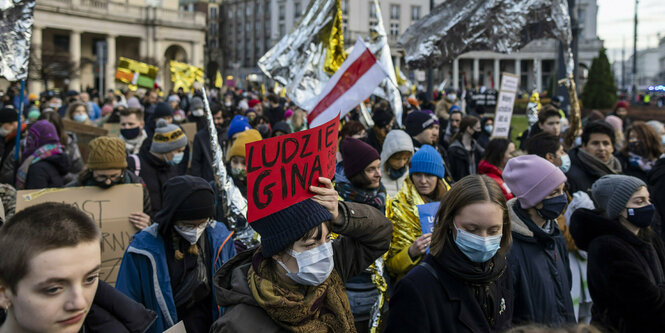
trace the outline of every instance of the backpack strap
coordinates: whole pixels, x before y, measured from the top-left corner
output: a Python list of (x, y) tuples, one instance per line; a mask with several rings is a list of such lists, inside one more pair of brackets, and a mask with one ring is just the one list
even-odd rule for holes
[(438, 274), (434, 268), (428, 263), (423, 261), (419, 265), (426, 269), (437, 281), (437, 282), (441, 283), (441, 281), (439, 278)]
[(141, 165), (139, 157), (135, 154), (131, 154), (130, 157), (134, 160), (135, 168), (134, 172), (136, 176), (139, 176), (141, 168)]

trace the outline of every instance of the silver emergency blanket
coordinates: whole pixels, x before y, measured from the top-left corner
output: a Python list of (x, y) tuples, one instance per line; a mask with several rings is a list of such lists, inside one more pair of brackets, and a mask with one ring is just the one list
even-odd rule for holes
[[(426, 68), (439, 66), (446, 62), (453, 60), (462, 53), (475, 50), (487, 50), (504, 53), (509, 53), (518, 50), (533, 40), (541, 38), (554, 38), (560, 40), (569, 48), (572, 39), (570, 19), (566, 0), (445, 0), (427, 15), (409, 27), (401, 37), (399, 43), (405, 50), (405, 59), (411, 68)], [(568, 68), (572, 73), (570, 52), (566, 52)]]
[(9, 81), (17, 81), (26, 79), (28, 74), (28, 66), (30, 55), (30, 48), (33, 22), (34, 22), (33, 12), (35, 5), (35, 0), (0, 0), (0, 77), (3, 77)]
[(247, 222), (247, 202), (226, 171), (226, 168), (223, 161), (223, 153), (218, 141), (218, 133), (214, 124), (213, 115), (209, 105), (205, 88), (201, 86), (208, 127), (210, 134), (210, 143), (212, 155), (212, 166), (219, 195), (218, 205), (222, 205), (222, 210), (226, 219), (225, 223), (229, 229), (235, 232), (234, 238), (250, 248), (259, 243), (254, 237), (254, 232)]
[(388, 78), (384, 79), (374, 91), (373, 95), (384, 99), (390, 103), (396, 118), (397, 123), (401, 126), (402, 114), (402, 101), (400, 92), (398, 89), (394, 66), (392, 60), (390, 48), (382, 19), (382, 16), (378, 0), (372, 0), (372, 6), (376, 7), (377, 24), (370, 27), (370, 37), (368, 43), (368, 47), (388, 74)]
[(326, 58), (326, 46), (319, 39), (321, 31), (334, 19), (336, 7), (336, 0), (312, 0), (299, 23), (262, 57), (258, 60), (258, 66), (263, 72), (267, 76), (285, 86), (288, 97), (299, 107), (309, 111), (313, 109), (316, 98), (322, 91), (331, 76), (322, 69)]

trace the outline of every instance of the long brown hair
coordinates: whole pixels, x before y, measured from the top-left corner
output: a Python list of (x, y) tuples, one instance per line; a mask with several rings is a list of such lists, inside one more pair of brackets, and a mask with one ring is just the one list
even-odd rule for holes
[(448, 234), (452, 231), (454, 217), (465, 207), (471, 204), (487, 202), (499, 205), (503, 211), (503, 226), (501, 244), (499, 252), (502, 256), (509, 250), (512, 240), (508, 211), (505, 198), (501, 189), (497, 183), (486, 175), (471, 175), (463, 178), (452, 186), (443, 196), (436, 218), (436, 223), (434, 227), (430, 249), (432, 255), (436, 256), (441, 253), (448, 238)]
[(460, 123), (458, 132), (452, 137), (451, 142), (462, 140), (464, 134), (468, 128), (472, 128), (473, 127), (478, 123), (481, 121), (476, 117), (472, 116), (466, 116), (464, 117), (463, 117)]
[(656, 159), (663, 154), (663, 148), (661, 145), (660, 138), (652, 127), (641, 121), (636, 121), (626, 130), (625, 137), (626, 142), (622, 150), (622, 153), (627, 156), (629, 151), (630, 133), (635, 132), (638, 140), (643, 146), (643, 148), (640, 154), (643, 158)]

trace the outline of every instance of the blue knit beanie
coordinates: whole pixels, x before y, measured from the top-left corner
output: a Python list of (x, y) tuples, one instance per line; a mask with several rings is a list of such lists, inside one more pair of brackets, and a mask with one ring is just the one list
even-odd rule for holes
[(264, 258), (270, 257), (284, 250), (303, 236), (308, 231), (326, 221), (332, 220), (332, 214), (322, 206), (311, 199), (307, 199), (277, 212), (252, 222), (250, 226), (261, 235), (261, 247)]
[(237, 133), (242, 132), (248, 129), (252, 129), (247, 118), (241, 115), (236, 115), (232, 120), (229, 126), (228, 131), (228, 135), (227, 139), (230, 139), (233, 135)]
[(416, 173), (424, 173), (434, 175), (442, 179), (445, 175), (445, 170), (442, 158), (435, 148), (429, 145), (423, 145), (413, 156), (411, 160), (411, 165), (409, 169), (409, 175)]

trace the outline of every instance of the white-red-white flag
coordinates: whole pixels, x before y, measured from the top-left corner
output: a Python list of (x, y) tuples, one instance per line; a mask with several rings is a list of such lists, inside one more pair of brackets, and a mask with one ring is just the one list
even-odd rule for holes
[(339, 112), (341, 118), (371, 95), (374, 90), (388, 75), (375, 56), (366, 46), (362, 39), (358, 39), (352, 51), (339, 69), (327, 83), (322, 92), (312, 103), (313, 107), (308, 108), (308, 122), (311, 129), (335, 118)]

